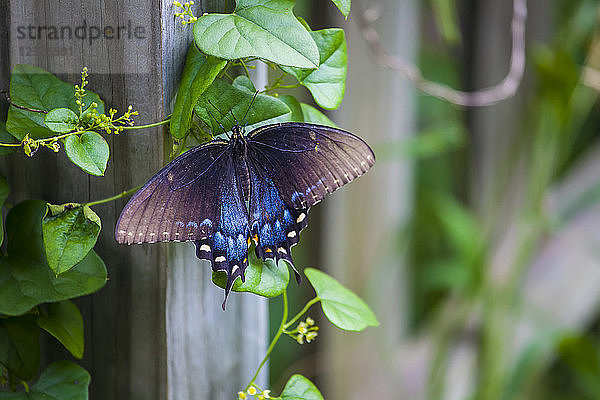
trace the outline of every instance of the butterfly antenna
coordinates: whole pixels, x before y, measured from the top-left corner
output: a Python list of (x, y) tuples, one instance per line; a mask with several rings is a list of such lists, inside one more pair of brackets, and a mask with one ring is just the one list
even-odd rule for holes
[(230, 112), (237, 125), (239, 126), (240, 124), (236, 118), (231, 108), (230, 111)]
[(252, 100), (242, 120), (242, 124), (243, 124), (249, 111), (251, 108), (259, 92), (258, 90), (257, 90), (254, 95)]
[[(209, 100), (208, 101), (208, 102), (213, 108), (219, 112), (224, 119), (227, 118), (227, 115), (225, 114), (219, 109)], [(235, 122), (237, 122), (236, 120)]]
[[(214, 116), (208, 109), (205, 110), (208, 112), (209, 116), (213, 118), (221, 128), (226, 135), (227, 135), (227, 132), (224, 127)], [(211, 135), (212, 137), (212, 132)], [(213, 137), (214, 139), (214, 136)]]

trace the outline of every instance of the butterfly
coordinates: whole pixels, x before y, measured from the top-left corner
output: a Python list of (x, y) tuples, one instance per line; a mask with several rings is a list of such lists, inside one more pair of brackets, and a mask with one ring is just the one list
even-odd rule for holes
[(117, 242), (127, 244), (172, 241), (194, 241), (198, 258), (209, 260), (213, 271), (224, 271), (227, 276), (223, 309), (232, 285), (238, 277), (244, 282), (250, 245), (254, 243), (256, 256), (261, 259), (286, 260), (292, 267), (299, 281), (299, 275), (292, 262), (291, 247), (298, 242), (300, 231), (306, 227), (309, 208), (329, 194), (368, 171), (375, 163), (374, 153), (364, 141), (351, 133), (332, 127), (307, 123), (289, 122), (261, 126), (246, 135), (241, 125), (235, 125), (227, 139), (214, 139), (190, 150), (173, 160), (152, 177), (129, 201), (120, 215), (115, 232)]

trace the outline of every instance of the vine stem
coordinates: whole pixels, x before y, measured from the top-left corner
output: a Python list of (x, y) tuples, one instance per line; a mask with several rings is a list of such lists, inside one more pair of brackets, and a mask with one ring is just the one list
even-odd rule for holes
[(320, 301), (320, 297), (315, 297), (306, 304), (304, 308), (289, 321), (288, 322), (284, 324), (283, 328), (286, 329), (299, 319), (303, 314), (305, 314), (312, 305)]
[(170, 122), (170, 118), (165, 119), (165, 120), (150, 124), (145, 125), (131, 126), (123, 126), (123, 130), (143, 129), (148, 128), (164, 125)]
[[(66, 138), (66, 137), (83, 133), (85, 131), (79, 130), (74, 131), (70, 132), (60, 135), (54, 136), (47, 138), (41, 139), (36, 140), (41, 143), (51, 142)], [(165, 120), (145, 125), (131, 126), (122, 126), (123, 130), (143, 129), (148, 128), (164, 125), (170, 122), (170, 117)], [(0, 147), (22, 147), (22, 142), (20, 143), (0, 143)], [(94, 127), (95, 130), (98, 127)]]
[(133, 193), (140, 189), (143, 186), (141, 185), (126, 191), (121, 192), (121, 193), (111, 197), (87, 203), (82, 204), (89, 207), (91, 206), (108, 202), (124, 197)]
[(275, 345), (284, 331), (284, 329), (288, 314), (288, 304), (287, 293), (285, 290), (283, 293), (283, 313), (281, 323), (279, 328), (268, 348), (266, 354), (254, 375), (248, 384), (245, 389), (246, 391), (253, 385), (259, 374), (262, 368), (269, 358), (272, 351)]

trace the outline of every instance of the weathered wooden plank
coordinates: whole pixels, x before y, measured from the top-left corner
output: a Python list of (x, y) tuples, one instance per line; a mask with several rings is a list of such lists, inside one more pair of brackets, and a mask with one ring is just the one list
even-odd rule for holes
[[(123, 110), (132, 102), (140, 113), (137, 123), (160, 120), (165, 114), (159, 97), (162, 92), (162, 77), (159, 69), (161, 33), (155, 21), (160, 21), (159, 2), (148, 2), (142, 7), (136, 2), (100, 1), (36, 1), (10, 2), (10, 64), (27, 63), (42, 67), (73, 83), (78, 82), (80, 69), (85, 65), (91, 72), (89, 89), (99, 93), (109, 106)], [(106, 263), (110, 280), (101, 292), (77, 301), (84, 315), (86, 328), (86, 353), (82, 364), (92, 373), (91, 398), (106, 399), (135, 398), (162, 399), (166, 388), (164, 311), (165, 273), (161, 261), (165, 252), (158, 247), (125, 247), (116, 245), (113, 238), (114, 224), (124, 201), (95, 207), (104, 222), (97, 250)], [(56, 155), (42, 149), (31, 161), (19, 154), (4, 162), (3, 170), (8, 176), (13, 192), (12, 201), (35, 197), (59, 203), (103, 198), (141, 183), (162, 164), (162, 139), (159, 128), (108, 138), (112, 155), (105, 178), (89, 177), (70, 163), (63, 152)], [(47, 35), (51, 27), (71, 29), (74, 36), (54, 39)], [(121, 26), (121, 37), (110, 39), (96, 37), (97, 29), (107, 28), (117, 32)], [(136, 37), (134, 31), (137, 27), (140, 34)], [(80, 26), (80, 38), (75, 37)]]
[[(195, 248), (190, 244), (181, 244), (168, 248), (168, 264), (176, 266), (168, 269), (167, 304), (167, 331), (169, 400), (208, 398), (218, 400), (230, 399), (247, 384), (266, 351), (268, 311), (266, 300), (250, 295), (230, 294), (226, 311), (222, 312), (220, 305), (224, 295), (223, 290), (216, 288), (211, 281), (210, 264), (204, 260), (200, 261), (195, 256)], [(253, 80), (258, 89), (266, 84), (266, 67), (259, 65)], [(206, 10), (220, 11), (223, 4), (219, 0), (204, 3)], [(265, 385), (267, 373), (263, 369), (257, 383)], [(187, 50), (187, 46), (178, 46), (173, 44), (165, 47)]]

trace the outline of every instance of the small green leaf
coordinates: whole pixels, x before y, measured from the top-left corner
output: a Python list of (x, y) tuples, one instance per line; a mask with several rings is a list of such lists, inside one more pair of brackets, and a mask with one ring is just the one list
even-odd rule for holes
[(50, 303), (48, 307), (48, 313), (40, 315), (37, 319), (37, 324), (43, 329), (53, 336), (75, 357), (79, 359), (83, 358), (84, 348), (84, 342), (83, 319), (79, 310), (75, 304), (68, 300), (55, 303)]
[[(13, 103), (22, 107), (49, 112), (53, 109), (61, 107), (68, 108), (78, 114), (79, 106), (75, 103), (76, 99), (73, 85), (62, 81), (45, 70), (31, 65), (17, 64), (13, 70), (10, 83), (10, 96)], [(23, 139), (27, 133), (33, 139), (47, 138), (55, 135), (55, 132), (48, 128), (44, 122), (45, 113), (24, 110), (11, 105), (9, 109), (6, 125), (8, 132), (19, 140)], [(104, 113), (104, 104), (97, 94), (87, 91), (83, 99), (87, 107), (93, 102), (98, 104), (98, 113)]]
[(13, 374), (24, 380), (32, 379), (38, 372), (40, 358), (39, 331), (33, 315), (25, 315), (25, 316), (6, 318), (0, 318), (0, 363), (3, 365)]
[(51, 269), (58, 275), (66, 272), (82, 260), (94, 246), (96, 242), (101, 229), (101, 223), (99, 217), (88, 207), (75, 204), (67, 204), (60, 206), (49, 206), (48, 213), (44, 218), (42, 224), (44, 244), (48, 263)]
[(379, 324), (374, 314), (367, 304), (355, 294), (346, 288), (333, 278), (321, 271), (311, 268), (306, 268), (304, 272), (314, 289), (321, 302), (324, 314), (335, 325), (341, 329), (351, 331), (360, 331), (369, 326), (377, 326)]
[(109, 147), (106, 141), (99, 133), (88, 131), (78, 135), (74, 135), (68, 136), (65, 140), (65, 151), (70, 160), (84, 171), (92, 175), (103, 176), (105, 171), (109, 156)]
[(333, 2), (346, 18), (348, 17), (350, 11), (351, 5), (351, 0), (332, 0)]
[(5, 177), (0, 174), (0, 245), (2, 245), (4, 238), (4, 225), (2, 209), (7, 198), (9, 194), (9, 186), (7, 181)]
[(303, 114), (304, 122), (325, 125), (333, 127), (336, 127), (335, 123), (332, 121), (325, 115), (315, 108), (305, 103), (301, 103), (301, 109)]
[(282, 101), (287, 105), (291, 112), (291, 113), (286, 121), (295, 122), (305, 122), (300, 102), (293, 96), (289, 95), (283, 95), (278, 98)]
[(320, 55), (320, 63), (318, 69), (306, 69), (287, 67), (281, 67), (283, 71), (295, 76), (299, 83), (306, 87), (311, 93), (317, 104), (326, 109), (336, 109), (341, 103), (344, 95), (347, 69), (347, 53), (345, 36), (343, 29), (333, 28), (310, 32), (318, 47)]
[(233, 86), (241, 90), (245, 90), (254, 93), (256, 92), (256, 89), (251, 79), (244, 75), (241, 75), (236, 77), (232, 83)]
[[(237, 279), (233, 285), (232, 290), (238, 292), (248, 292), (269, 298), (279, 296), (286, 288), (289, 282), (289, 270), (285, 261), (281, 261), (277, 264), (273, 261), (269, 260), (264, 262), (256, 257), (253, 251), (249, 251), (249, 264), (245, 272), (245, 282), (241, 282), (241, 279)], [(226, 274), (221, 271), (217, 272), (213, 272), (212, 278), (214, 283), (220, 287), (225, 289), (226, 279)]]
[(23, 392), (14, 393), (12, 392), (0, 392), (0, 400), (88, 400), (88, 387), (91, 379), (89, 373), (83, 368), (72, 362), (63, 360), (52, 363), (40, 376), (39, 380), (30, 388), (29, 393)]
[(8, 315), (20, 315), (40, 303), (60, 301), (93, 293), (105, 285), (107, 276), (106, 268), (102, 260), (93, 250), (88, 253), (85, 258), (71, 269), (57, 277), (47, 264), (42, 234), (42, 220), (48, 210), (45, 202), (34, 200), (29, 200), (18, 204), (11, 209), (6, 218), (7, 246), (7, 255), (0, 258), (0, 313)]
[[(6, 129), (6, 125), (4, 121), (0, 121), (0, 143), (9, 144), (15, 144), (19, 143)], [(0, 156), (1, 156), (13, 153), (19, 148), (15, 146), (0, 146)]]
[(170, 122), (170, 131), (172, 136), (177, 139), (182, 139), (186, 134), (190, 126), (193, 108), (199, 98), (202, 94), (211, 84), (219, 73), (226, 65), (226, 61), (218, 58), (201, 54), (195, 46), (191, 45), (188, 51), (179, 89), (177, 95)]
[(303, 376), (295, 373), (287, 382), (280, 396), (282, 400), (323, 400), (323, 397), (315, 385), (309, 380)]
[(73, 131), (77, 129), (79, 123), (79, 119), (75, 113), (71, 110), (67, 108), (57, 108), (50, 111), (45, 115), (44, 122), (48, 128), (49, 128), (54, 132), (63, 133), (67, 133)]
[(257, 57), (271, 61), (281, 65), (293, 66), (301, 68), (317, 68), (319, 61), (319, 53), (316, 44), (302, 24), (297, 20), (292, 11), (295, 1), (291, 0), (237, 0), (234, 14), (206, 14), (200, 17), (194, 25), (194, 40), (201, 51), (207, 54), (230, 60), (248, 57)]
[[(251, 108), (250, 105), (256, 92), (248, 89), (243, 81), (238, 81), (236, 86), (230, 84), (218, 78), (202, 95), (194, 108), (194, 110), (200, 119), (212, 129), (213, 133), (222, 133), (218, 122), (214, 120), (211, 114), (216, 118), (221, 118), (220, 123), (228, 132), (236, 123), (236, 118), (239, 123), (246, 114), (245, 124), (249, 125), (264, 121), (290, 112), (289, 108), (283, 102), (276, 98), (268, 95), (262, 94), (257, 95)], [(215, 115), (216, 112), (215, 107), (226, 116)], [(214, 105), (210, 105), (209, 100)], [(235, 115), (235, 119), (231, 116)]]

